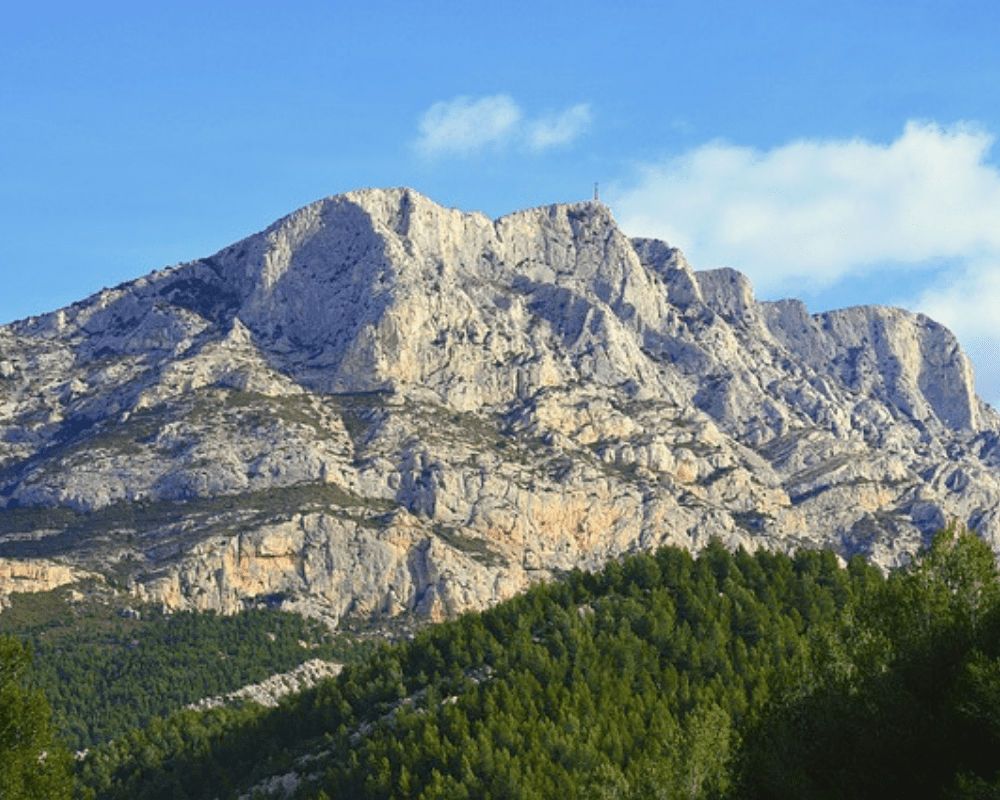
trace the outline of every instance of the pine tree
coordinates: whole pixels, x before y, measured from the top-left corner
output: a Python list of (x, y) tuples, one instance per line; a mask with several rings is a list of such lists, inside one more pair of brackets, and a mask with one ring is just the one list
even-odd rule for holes
[(48, 703), (40, 690), (28, 688), (26, 684), (30, 655), (15, 638), (0, 637), (0, 799), (10, 800), (62, 800), (71, 796), (71, 762), (68, 752), (54, 741)]

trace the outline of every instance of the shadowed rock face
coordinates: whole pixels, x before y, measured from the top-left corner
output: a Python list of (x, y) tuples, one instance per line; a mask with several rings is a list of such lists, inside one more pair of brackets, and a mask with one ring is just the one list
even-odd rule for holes
[(697, 549), (715, 535), (732, 547), (832, 547), (846, 556), (861, 551), (886, 568), (904, 561), (949, 517), (973, 524), (996, 547), (1000, 541), (1000, 417), (975, 396), (971, 365), (948, 330), (922, 316), (891, 308), (860, 307), (811, 316), (800, 301), (756, 302), (749, 280), (731, 269), (693, 272), (680, 252), (659, 241), (626, 239), (604, 205), (584, 203), (527, 210), (496, 220), (442, 208), (413, 191), (362, 190), (316, 202), (206, 259), (149, 275), (50, 314), (0, 328), (0, 509), (0, 558), (56, 559), (82, 569), (123, 571), (135, 594), (170, 605), (232, 611), (254, 602), (271, 602), (336, 619), (346, 613), (415, 611), (437, 617), (492, 603), (559, 569), (595, 567), (624, 552), (673, 543)]

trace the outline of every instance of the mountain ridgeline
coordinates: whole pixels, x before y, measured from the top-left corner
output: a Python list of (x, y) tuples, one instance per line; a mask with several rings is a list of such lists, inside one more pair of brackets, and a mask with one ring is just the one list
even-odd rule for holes
[(1000, 415), (976, 397), (971, 364), (948, 329), (921, 315), (884, 307), (862, 307), (811, 315), (800, 301), (758, 302), (746, 277), (730, 269), (694, 272), (679, 251), (660, 241), (627, 239), (603, 204), (591, 202), (530, 209), (495, 220), (439, 206), (409, 189), (359, 191), (318, 201), (212, 256), (151, 274), (52, 313), (0, 327), (0, 593), (46, 589), (96, 574), (112, 578), (139, 598), (172, 609), (235, 611), (263, 604), (338, 621), (346, 615), (414, 612), (436, 620), (491, 605), (573, 567), (593, 570), (620, 556), (673, 544), (697, 552), (714, 537), (730, 550), (828, 548), (847, 558), (859, 553), (884, 569), (904, 564), (951, 518), (973, 527), (996, 550), (1000, 545)]

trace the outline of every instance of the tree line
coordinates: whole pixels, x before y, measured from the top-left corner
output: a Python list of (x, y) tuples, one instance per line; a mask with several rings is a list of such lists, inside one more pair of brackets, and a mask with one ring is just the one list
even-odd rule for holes
[(423, 629), (411, 642), (382, 647), (338, 676), (269, 709), (246, 705), (156, 718), (97, 747), (75, 768), (75, 795), (82, 798), (234, 798), (256, 788), (263, 797), (265, 777), (293, 773), (298, 783), (287, 796), (307, 800), (342, 798), (650, 798), (707, 797), (771, 798), (925, 796), (964, 798), (1000, 796), (1000, 581), (992, 552), (975, 534), (954, 526), (940, 532), (914, 563), (885, 577), (860, 557), (842, 566), (831, 552), (802, 550), (793, 557), (764, 551), (731, 553), (714, 541), (696, 557), (676, 547), (625, 558), (593, 574), (576, 570), (489, 610)]

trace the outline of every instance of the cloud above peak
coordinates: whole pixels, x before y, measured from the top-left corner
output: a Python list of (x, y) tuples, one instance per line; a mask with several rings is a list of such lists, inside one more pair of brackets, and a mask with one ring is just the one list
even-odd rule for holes
[(714, 141), (661, 163), (641, 166), (638, 180), (615, 204), (616, 215), (629, 234), (661, 237), (685, 251), (692, 263), (701, 268), (730, 265), (747, 272), (759, 287), (773, 288), (808, 279), (816, 288), (890, 262), (902, 267), (932, 259), (1000, 252), (1000, 172), (985, 159), (995, 137), (971, 126), (909, 122), (898, 139), (886, 145), (863, 140), (798, 140), (766, 151)]
[(506, 93), (476, 98), (463, 96), (433, 104), (421, 117), (418, 124), (419, 135), (413, 147), (423, 158), (466, 157), (485, 150), (518, 147), (535, 152), (570, 144), (590, 126), (591, 114), (589, 104), (578, 104), (560, 113), (529, 119), (514, 100)]
[(568, 144), (589, 127), (591, 116), (589, 104), (578, 104), (559, 114), (549, 116), (530, 122), (525, 133), (528, 146), (533, 150), (542, 150), (550, 147)]

